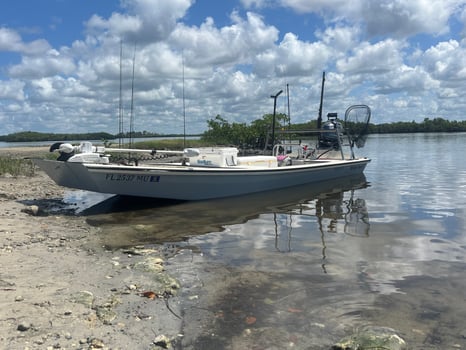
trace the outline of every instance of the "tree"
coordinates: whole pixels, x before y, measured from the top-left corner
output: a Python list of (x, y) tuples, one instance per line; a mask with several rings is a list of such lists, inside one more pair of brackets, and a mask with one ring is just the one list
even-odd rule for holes
[[(204, 142), (220, 145), (235, 145), (250, 148), (264, 148), (272, 128), (273, 116), (272, 114), (267, 114), (262, 117), (262, 119), (254, 120), (249, 126), (244, 123), (230, 123), (219, 115), (214, 118), (207, 121), (208, 126), (208, 130), (202, 134), (201, 138)], [(287, 126), (288, 118), (286, 114), (276, 114), (276, 128), (280, 129)]]

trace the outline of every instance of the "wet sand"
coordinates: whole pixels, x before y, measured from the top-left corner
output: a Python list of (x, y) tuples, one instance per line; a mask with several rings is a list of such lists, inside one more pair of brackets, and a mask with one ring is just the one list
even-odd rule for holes
[[(112, 251), (106, 250), (99, 241), (99, 229), (87, 224), (84, 217), (76, 216), (72, 212), (51, 210), (63, 199), (64, 189), (57, 186), (39, 169), (33, 177), (15, 177), (0, 174), (0, 296), (0, 349), (156, 349), (175, 344), (180, 332), (179, 304), (177, 295), (180, 285), (165, 269), (166, 260), (160, 251), (142, 247)], [(46, 152), (47, 148), (25, 148), (0, 149), (0, 156), (34, 156)]]

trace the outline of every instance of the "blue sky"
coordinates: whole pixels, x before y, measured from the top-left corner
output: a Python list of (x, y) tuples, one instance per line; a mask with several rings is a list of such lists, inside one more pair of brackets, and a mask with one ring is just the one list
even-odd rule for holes
[[(455, 120), (466, 120), (466, 43), (465, 38), (466, 0), (314, 0), (236, 0), (224, 1), (202, 0), (34, 0), (4, 0), (0, 17), (0, 135), (21, 131), (68, 132), (118, 131), (120, 42), (123, 42), (123, 102), (126, 130), (130, 113), (133, 54), (135, 58), (134, 107), (135, 130), (179, 134), (183, 129), (182, 74), (184, 61), (184, 81), (187, 131), (197, 133), (206, 129), (208, 120), (219, 114), (230, 122), (250, 122), (272, 112), (273, 104), (270, 96), (289, 84), (292, 122), (300, 123), (317, 117), (322, 72), (326, 71), (324, 113), (337, 111), (341, 117), (348, 105), (365, 103), (372, 107), (374, 123), (416, 120), (439, 117)], [(278, 100), (279, 112), (286, 112), (286, 96), (282, 95)]]

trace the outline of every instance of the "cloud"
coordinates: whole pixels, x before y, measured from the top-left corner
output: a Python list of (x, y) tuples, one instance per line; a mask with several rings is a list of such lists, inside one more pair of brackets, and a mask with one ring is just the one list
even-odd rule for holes
[(118, 37), (125, 41), (141, 43), (148, 43), (160, 41), (166, 39), (175, 28), (178, 20), (184, 16), (187, 10), (195, 0), (122, 0), (121, 2), (123, 7), (128, 13), (113, 13), (107, 20), (97, 15), (92, 16), (86, 25), (88, 32), (95, 35), (99, 35), (104, 34)]
[(267, 7), (280, 6), (291, 9), (300, 14), (306, 14), (315, 13), (320, 15), (329, 23), (341, 22), (362, 25), (366, 30), (367, 37), (386, 36), (397, 38), (404, 38), (421, 33), (437, 35), (449, 33), (449, 21), (452, 15), (456, 13), (465, 6), (465, 0), (412, 0), (408, 1), (398, 0), (382, 0), (378, 1), (368, 0), (355, 0), (351, 1), (341, 0), (318, 0), (314, 1), (302, 0), (288, 0), (266, 1), (243, 0), (245, 6)]
[(241, 18), (236, 12), (232, 14), (231, 19), (233, 23), (229, 26), (225, 26), (221, 28), (216, 28), (213, 18), (207, 18), (203, 24), (199, 27), (188, 27), (180, 24), (170, 37), (172, 42), (186, 53), (186, 62), (190, 65), (198, 67), (209, 65), (228, 65), (232, 66), (238, 64), (251, 63), (256, 55), (273, 47), (278, 37), (278, 30), (272, 26), (268, 26), (264, 23), (262, 18), (256, 14), (250, 12), (246, 14), (246, 19)]
[(405, 65), (401, 65), (388, 73), (386, 79), (383, 80), (383, 84), (378, 84), (375, 88), (376, 93), (385, 95), (399, 93), (407, 94), (411, 96), (419, 95), (423, 95), (427, 93), (430, 93), (431, 89), (437, 89), (439, 85), (438, 81), (433, 79), (428, 72), (424, 71), (421, 67), (410, 67)]
[(426, 52), (422, 55), (421, 62), (434, 78), (447, 82), (450, 81), (456, 81), (460, 80), (462, 83), (466, 77), (466, 48), (455, 40), (450, 40), (446, 42), (441, 42), (425, 51)]
[(1, 81), (0, 79), (0, 100), (5, 100), (24, 101), (25, 97), (23, 91), (25, 84), (23, 81), (18, 80), (14, 79), (16, 80), (5, 81)]
[[(288, 0), (276, 1), (242, 0), (244, 8), (231, 10), (228, 24), (219, 25), (211, 15), (201, 19), (197, 25), (186, 23), (184, 17), (195, 1), (125, 0), (120, 8), (106, 17), (96, 14), (86, 18), (84, 37), (77, 37), (67, 45), (52, 47), (45, 39), (27, 40), (14, 30), (6, 27), (0, 28), (0, 51), (12, 53), (20, 57), (19, 61), (3, 68), (0, 83), (0, 114), (14, 115), (16, 122), (1, 123), (0, 134), (26, 128), (45, 131), (117, 131), (121, 67), (123, 103), (125, 118), (129, 113), (134, 53), (134, 109), (136, 129), (158, 132), (181, 132), (183, 128), (183, 89), (190, 132), (202, 132), (206, 126), (206, 120), (219, 114), (231, 121), (248, 122), (270, 113), (272, 105), (270, 96), (289, 84), (293, 123), (305, 122), (317, 113), (322, 71), (327, 71), (325, 110), (342, 113), (352, 103), (368, 103), (376, 116), (375, 122), (421, 119), (446, 109), (452, 119), (465, 119), (461, 102), (465, 95), (466, 65), (465, 41), (460, 38), (448, 38), (449, 25), (464, 18), (464, 1), (431, 1), (432, 10), (421, 0), (410, 1), (386, 0), (381, 1), (357, 0), (352, 2)], [(311, 28), (313, 35), (302, 37), (292, 29), (282, 30), (269, 17), (269, 11), (283, 11), (283, 7), (294, 10), (298, 21), (313, 12), (325, 20), (325, 26)], [(414, 44), (417, 33), (424, 33), (434, 43), (426, 46)], [(123, 55), (120, 63), (120, 39), (123, 39)], [(387, 104), (394, 107), (387, 112)]]
[(324, 11), (345, 12), (352, 8), (359, 8), (360, 4), (360, 1), (351, 1), (351, 2), (343, 0), (317, 0), (313, 1), (301, 0), (279, 0), (280, 5), (284, 7), (288, 7), (299, 13), (309, 13), (313, 12), (318, 13), (323, 13)]
[(28, 55), (34, 55), (41, 54), (45, 52), (50, 49), (50, 46), (46, 40), (41, 39), (32, 41), (28, 43), (23, 42), (21, 36), (15, 31), (8, 28), (0, 28), (0, 51), (6, 51)]
[(448, 21), (458, 5), (465, 1), (447, 0), (423, 0), (401, 1), (366, 1), (362, 15), (367, 25), (368, 36), (390, 35), (395, 37), (404, 38), (421, 33), (424, 33), (437, 35), (444, 34), (449, 32), (449, 25)]
[(328, 59), (331, 57), (333, 50), (329, 47), (321, 42), (311, 43), (307, 43), (299, 40), (297, 36), (291, 33), (287, 33), (277, 47), (273, 56), (274, 60), (267, 63), (266, 58), (262, 63), (259, 59), (256, 63), (260, 67), (265, 67), (273, 65), (274, 68), (273, 75), (287, 77), (300, 76), (308, 74), (317, 67), (324, 68)]
[(9, 73), (12, 77), (19, 78), (35, 78), (60, 74), (69, 75), (73, 74), (76, 68), (72, 58), (66, 55), (61, 54), (60, 52), (53, 49), (51, 49), (40, 54), (23, 56), (21, 63), (10, 68)]
[(241, 0), (242, 5), (247, 9), (251, 9), (254, 8), (258, 9), (270, 6), (271, 6), (276, 2), (273, 0)]
[(403, 42), (391, 39), (387, 39), (373, 44), (366, 42), (362, 42), (359, 46), (355, 47), (350, 56), (344, 58), (337, 61), (336, 66), (339, 71), (352, 74), (385, 73), (393, 70), (402, 65), (403, 62), (402, 51), (406, 44)]

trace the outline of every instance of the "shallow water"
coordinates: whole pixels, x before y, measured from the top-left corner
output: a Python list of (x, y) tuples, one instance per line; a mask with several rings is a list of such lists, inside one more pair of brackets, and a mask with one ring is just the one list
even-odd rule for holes
[(466, 349), (466, 271), (465, 267), (466, 239), (465, 225), (466, 191), (466, 164), (464, 157), (466, 134), (407, 134), (403, 135), (373, 135), (359, 152), (372, 158), (363, 178), (334, 181), (318, 186), (307, 186), (251, 196), (195, 203), (175, 202), (130, 202), (126, 199), (112, 199), (107, 203), (106, 214), (97, 211), (85, 213), (89, 222), (102, 227), (102, 242), (112, 248), (143, 244), (162, 244), (166, 246), (173, 271), (183, 283), (183, 300), (184, 336), (177, 346), (184, 349), (326, 349), (356, 328), (366, 325), (391, 327), (408, 342), (410, 349)]

